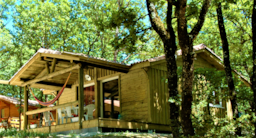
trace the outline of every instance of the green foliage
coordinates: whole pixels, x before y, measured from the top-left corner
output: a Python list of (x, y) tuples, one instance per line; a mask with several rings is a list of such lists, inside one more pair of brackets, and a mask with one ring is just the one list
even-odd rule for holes
[[(161, 55), (164, 53), (163, 44), (160, 37), (152, 30), (151, 30), (144, 0), (133, 1), (125, 0), (120, 0), (120, 4), (115, 0), (89, 0), (85, 1), (75, 0), (62, 0), (42, 1), (24, 0), (17, 2), (13, 0), (0, 1), (0, 80), (9, 80), (20, 67), (41, 47), (57, 50), (83, 53), (90, 56), (99, 57), (126, 63), (142, 60)], [(224, 72), (210, 69), (195, 69), (194, 88), (193, 94), (196, 95), (193, 102), (193, 122), (196, 131), (198, 135), (224, 137), (234, 135), (234, 128), (239, 125), (243, 128), (243, 133), (250, 137), (254, 135), (250, 132), (254, 131), (251, 123), (255, 120), (251, 110), (253, 99), (253, 92), (246, 86), (239, 79), (234, 77), (238, 100), (238, 105), (242, 115), (239, 119), (235, 121), (209, 114), (208, 106), (216, 97), (212, 95), (212, 91), (223, 91), (216, 96), (224, 100), (230, 99), (227, 95), (228, 87), (226, 83)], [(231, 66), (246, 77), (248, 81), (252, 73), (252, 36), (251, 29), (252, 1), (248, 0), (213, 0), (205, 21), (204, 25), (193, 44), (198, 44), (203, 43), (217, 54), (222, 56), (222, 50), (217, 23), (216, 10), (216, 3), (222, 2), (226, 30), (230, 47)], [(188, 1), (186, 14), (189, 32), (197, 22), (202, 4), (204, 0)], [(16, 86), (0, 85), (0, 94), (2, 94), (19, 98), (20, 88)], [(158, 12), (161, 19), (166, 21), (167, 4), (166, 0), (154, 0)], [(173, 23), (174, 31), (177, 32), (176, 15), (176, 9), (173, 5)], [(172, 97), (169, 102), (174, 102), (180, 105), (181, 101), (180, 95), (177, 97)], [(9, 30), (5, 27), (12, 17), (14, 24), (13, 29)], [(37, 89), (33, 89), (38, 97), (43, 97), (42, 93)], [(8, 130), (7, 134), (14, 134), (15, 130)], [(182, 70), (179, 66), (178, 73), (180, 79)], [(25, 136), (26, 132), (21, 132), (16, 135)], [(29, 99), (33, 99), (31, 95)]]
[[(234, 81), (237, 93), (237, 100), (238, 100), (241, 117), (240, 117), (235, 121), (231, 119), (226, 116), (226, 112), (223, 112), (219, 114), (214, 113), (213, 107), (209, 107), (209, 103), (213, 103), (214, 100), (218, 100), (222, 101), (222, 105), (226, 104), (226, 103), (229, 99), (228, 92), (228, 88), (226, 80), (224, 71), (219, 71), (215, 69), (205, 69), (199, 68), (195, 70), (193, 97), (194, 98), (192, 108), (193, 112), (193, 124), (195, 128), (197, 135), (202, 136), (216, 137), (235, 136), (235, 128), (241, 125), (243, 134), (245, 134), (249, 136), (253, 136), (252, 130), (253, 128), (251, 123), (252, 119), (252, 113), (250, 109), (250, 104), (252, 101), (252, 94), (250, 88), (244, 85), (242, 81), (238, 78), (234, 78)], [(212, 94), (214, 90), (215, 95)], [(228, 109), (224, 108), (225, 111)]]
[(54, 134), (44, 133), (29, 132), (25, 131), (18, 131), (17, 129), (13, 128), (8, 129), (6, 130), (3, 128), (1, 128), (0, 131), (0, 137), (13, 137), (13, 138), (17, 137), (15, 138), (20, 137), (38, 137), (43, 138), (48, 137), (52, 136), (50, 137), (55, 137), (55, 135)]

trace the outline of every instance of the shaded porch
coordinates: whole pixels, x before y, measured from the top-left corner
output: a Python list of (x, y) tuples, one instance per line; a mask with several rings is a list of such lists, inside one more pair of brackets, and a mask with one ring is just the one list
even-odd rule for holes
[[(119, 76), (123, 73), (127, 73), (130, 67), (128, 66), (112, 62), (107, 62), (106, 60), (91, 58), (85, 55), (70, 53), (63, 53), (56, 51), (45, 49), (40, 49), (10, 80), (10, 84), (24, 87), (24, 110), (23, 130), (30, 129), (30, 123), (28, 120), (28, 116), (44, 113), (56, 112), (55, 117), (51, 117), (51, 121), (56, 123), (48, 125), (54, 128), (55, 126), (69, 124), (73, 115), (64, 115), (70, 121), (64, 121), (65, 123), (58, 121), (62, 117), (59, 117), (58, 110), (70, 108), (75, 108), (77, 112), (73, 112), (78, 118), (79, 129), (82, 129), (84, 120), (88, 121), (92, 119), (103, 118), (113, 118), (117, 119), (120, 113), (120, 101), (119, 102), (119, 107), (115, 106), (116, 101), (120, 99), (120, 81)], [(28, 109), (28, 102), (29, 94), (32, 90), (29, 88), (35, 88), (44, 89), (43, 94), (54, 95), (56, 100), (50, 103), (54, 106), (50, 106), (39, 109), (30, 111)], [(84, 119), (85, 113), (85, 108), (90, 104), (96, 106), (93, 112), (93, 116), (89, 119)], [(44, 115), (44, 119), (48, 115)], [(104, 104), (106, 100), (107, 104)], [(45, 128), (43, 127), (38, 129)]]

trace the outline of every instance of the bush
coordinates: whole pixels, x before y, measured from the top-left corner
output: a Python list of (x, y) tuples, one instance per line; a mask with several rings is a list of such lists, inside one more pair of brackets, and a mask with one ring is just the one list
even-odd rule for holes
[(1, 129), (0, 130), (0, 137), (8, 137), (13, 138), (22, 137), (26, 138), (24, 137), (34, 137), (32, 138), (37, 137), (44, 138), (51, 137), (55, 137), (55, 135), (48, 133), (41, 133), (35, 132), (21, 131), (17, 131), (17, 129), (13, 128), (11, 128), (6, 130), (3, 128)]

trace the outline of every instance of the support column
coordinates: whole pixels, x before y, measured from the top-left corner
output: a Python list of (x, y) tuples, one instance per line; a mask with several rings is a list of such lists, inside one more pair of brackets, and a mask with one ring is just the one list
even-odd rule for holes
[(112, 96), (111, 99), (111, 118), (114, 118), (114, 96)]
[(26, 113), (28, 110), (28, 90), (26, 85), (24, 88), (24, 106), (23, 117), (24, 115), (23, 123), (24, 129), (22, 129), (26, 131), (27, 130), (28, 120), (28, 115), (27, 117)]
[(102, 81), (99, 82), (100, 88), (100, 117), (103, 118), (104, 118), (104, 96), (103, 89), (103, 85)]
[(95, 118), (98, 118), (99, 116), (99, 112), (100, 110), (99, 111), (100, 103), (99, 105), (100, 97), (99, 99), (100, 95), (98, 87), (99, 85), (98, 84), (97, 77), (98, 79), (97, 69), (98, 68), (94, 67), (94, 85), (95, 83), (94, 87), (95, 99), (95, 110), (96, 108), (95, 113)]
[(79, 114), (78, 112), (79, 116), (78, 114), (79, 118), (79, 129), (80, 129), (84, 128), (82, 126), (82, 119), (84, 116), (84, 67), (83, 65), (77, 70), (79, 70), (78, 73), (78, 91), (79, 95), (77, 96), (79, 96), (78, 101), (79, 99)]
[(119, 106), (120, 106), (119, 110), (119, 114), (121, 114), (122, 110), (122, 106), (121, 95), (121, 75), (120, 73), (118, 80), (118, 85), (119, 99)]

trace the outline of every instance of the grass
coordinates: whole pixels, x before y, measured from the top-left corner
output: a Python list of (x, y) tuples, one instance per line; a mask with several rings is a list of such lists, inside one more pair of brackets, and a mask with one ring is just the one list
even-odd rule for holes
[(149, 133), (143, 133), (137, 132), (139, 133), (133, 132), (128, 132), (130, 131), (122, 132), (112, 132), (106, 133), (96, 132), (92, 132), (76, 134), (72, 133), (64, 135), (65, 134), (60, 134), (42, 133), (31, 132), (21, 131), (17, 131), (17, 130), (13, 128), (11, 129), (4, 130), (6, 129), (0, 129), (0, 137), (12, 138), (16, 138), (20, 137), (25, 138), (32, 138), (36, 137), (41, 138), (76, 138), (95, 137), (113, 137), (124, 138), (128, 137), (139, 138), (161, 138), (168, 138), (173, 136), (169, 134), (158, 134), (153, 132)]

